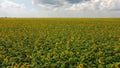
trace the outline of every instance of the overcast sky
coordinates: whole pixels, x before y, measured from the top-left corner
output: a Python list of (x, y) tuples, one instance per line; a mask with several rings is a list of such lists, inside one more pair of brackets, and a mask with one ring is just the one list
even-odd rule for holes
[(120, 0), (0, 0), (0, 17), (119, 17), (120, 19)]

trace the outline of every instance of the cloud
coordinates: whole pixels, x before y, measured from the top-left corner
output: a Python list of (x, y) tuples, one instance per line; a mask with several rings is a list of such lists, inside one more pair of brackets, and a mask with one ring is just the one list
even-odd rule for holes
[(7, 0), (3, 1), (1, 4), (0, 2), (0, 7), (5, 8), (25, 8), (24, 4), (20, 4), (10, 1)]
[(64, 0), (67, 2), (72, 4), (77, 3), (79, 3), (85, 0)]
[(62, 3), (58, 0), (32, 0), (32, 3), (39, 6), (49, 8), (57, 7), (62, 6)]
[[(38, 10), (28, 8), (23, 4), (21, 4), (17, 2), (18, 3), (11, 1), (13, 0), (3, 0), (5, 1), (1, 1), (0, 4), (0, 17), (36, 17), (40, 15), (42, 16), (44, 15), (40, 14)], [(41, 13), (43, 13), (42, 11)]]
[[(40, 11), (35, 9), (23, 8), (0, 8), (0, 17), (45, 17), (46, 16), (47, 18), (48, 14), (46, 11)], [(45, 14), (46, 14), (46, 15), (45, 16)]]
[(105, 11), (105, 9), (109, 10), (113, 10), (120, 9), (120, 0), (102, 0), (100, 3), (100, 9), (104, 9)]
[(120, 0), (90, 0), (92, 1), (88, 1), (81, 3), (77, 4), (73, 4), (70, 8), (67, 9), (71, 10), (120, 10), (120, 6), (119, 8), (120, 4)]
[(120, 4), (120, 0), (32, 0), (33, 4), (46, 8), (48, 8), (55, 9), (53, 8), (62, 9), (60, 8), (67, 10), (65, 9), (70, 10), (120, 10), (120, 6), (119, 8)]
[[(120, 4), (120, 0), (26, 0), (21, 0), (21, 2), (20, 2), (17, 0), (4, 0), (0, 1), (0, 17), (7, 17), (5, 16), (10, 17), (120, 17), (120, 6), (119, 8)], [(30, 2), (32, 1), (32, 3)], [(56, 11), (53, 11), (54, 10)]]
[(90, 1), (88, 0), (32, 0), (32, 3), (39, 6), (49, 8), (60, 8), (66, 6), (71, 6), (69, 5), (80, 3), (86, 1)]

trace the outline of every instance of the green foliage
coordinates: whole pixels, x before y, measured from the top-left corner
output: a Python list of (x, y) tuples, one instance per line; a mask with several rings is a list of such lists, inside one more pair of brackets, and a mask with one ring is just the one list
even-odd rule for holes
[(17, 19), (1, 18), (0, 21), (0, 67), (3, 68), (53, 68), (119, 68), (120, 66), (120, 19), (79, 19), (75, 18), (71, 19), (63, 19), (65, 18), (57, 19), (42, 19), (36, 18), (26, 19), (20, 18), (22, 19)]

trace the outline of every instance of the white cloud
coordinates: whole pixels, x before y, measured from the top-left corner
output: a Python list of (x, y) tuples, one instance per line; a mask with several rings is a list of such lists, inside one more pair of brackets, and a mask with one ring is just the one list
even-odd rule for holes
[(92, 1), (88, 1), (81, 3), (77, 4), (73, 4), (70, 8), (67, 9), (70, 10), (120, 10), (120, 0), (90, 0)]
[(32, 0), (33, 4), (35, 4), (42, 7), (46, 8), (55, 9), (53, 8), (61, 9), (61, 7), (64, 11), (64, 9), (67, 10), (65, 9), (70, 10), (120, 10), (120, 0)]
[[(120, 9), (120, 0), (79, 0), (81, 1), (77, 0), (78, 1), (74, 0), (45, 0), (47, 1), (43, 0), (28, 0), (28, 1), (26, 0), (24, 4), (21, 4), (22, 2), (21, 3), (16, 1), (8, 0), (3, 0), (5, 1), (1, 1), (0, 6), (0, 17), (5, 17), (3, 16), (12, 17), (120, 17), (120, 11), (119, 13)], [(31, 2), (32, 1), (34, 5), (30, 4), (28, 5), (27, 2)], [(26, 5), (30, 6), (31, 7), (24, 6)], [(113, 10), (115, 11), (110, 11)], [(54, 2), (55, 1), (57, 2)], [(36, 5), (38, 6), (35, 6)], [(54, 10), (56, 11), (53, 11)]]
[(1, 7), (4, 8), (25, 8), (24, 4), (20, 4), (10, 1), (6, 0), (1, 3), (0, 4)]
[(1, 2), (0, 5), (0, 17), (7, 17), (5, 16), (10, 17), (38, 17), (36, 16), (40, 15), (38, 10), (32, 9), (30, 9), (24, 6), (26, 5), (18, 3), (17, 3), (10, 0), (5, 0)]
[(106, 10), (104, 9), (113, 10), (119, 9), (120, 11), (120, 0), (102, 0), (100, 4), (100, 8)]

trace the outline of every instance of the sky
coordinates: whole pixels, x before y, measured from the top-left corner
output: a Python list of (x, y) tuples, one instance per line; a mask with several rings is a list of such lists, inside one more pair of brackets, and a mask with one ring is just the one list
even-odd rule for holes
[(67, 17), (74, 18), (115, 18), (113, 17), (117, 18), (120, 18), (120, 0), (0, 0), (0, 17), (39, 17), (37, 18), (46, 17), (62, 17), (69, 18)]

